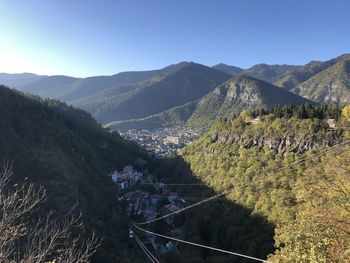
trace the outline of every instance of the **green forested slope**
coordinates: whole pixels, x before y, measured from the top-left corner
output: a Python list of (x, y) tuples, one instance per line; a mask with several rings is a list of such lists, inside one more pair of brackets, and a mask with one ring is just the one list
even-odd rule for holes
[(161, 128), (179, 126), (186, 125), (188, 120), (196, 109), (199, 100), (196, 100), (177, 107), (171, 109), (158, 114), (152, 115), (144, 118), (127, 120), (125, 121), (117, 121), (106, 124), (105, 127), (106, 127), (120, 131), (124, 131), (130, 129), (144, 129), (153, 130)]
[[(262, 117), (262, 123), (250, 125), (243, 116), (218, 124), (205, 136), (184, 149), (182, 153), (183, 165), (179, 165), (182, 161), (178, 159), (173, 166), (165, 180), (188, 181), (184, 166), (193, 173), (194, 177), (201, 180), (218, 192), (233, 186), (233, 190), (227, 196), (226, 203), (209, 203), (192, 212), (189, 223), (185, 223), (185, 233), (192, 233), (198, 242), (203, 242), (209, 238), (213, 246), (226, 248), (244, 243), (244, 240), (251, 240), (246, 245), (250, 244), (254, 249), (244, 251), (248, 254), (262, 257), (267, 250), (271, 253), (270, 258), (274, 262), (347, 262), (350, 236), (349, 211), (349, 197), (350, 181), (348, 177), (350, 147), (346, 147), (339, 150), (315, 157), (297, 165), (295, 163), (305, 157), (311, 157), (346, 139), (345, 131), (339, 130), (333, 131), (329, 130), (324, 118), (335, 117), (338, 113), (331, 108), (314, 109), (307, 114), (296, 113), (291, 117), (283, 116), (287, 110), (276, 110), (281, 116), (269, 114)], [(238, 204), (247, 210), (251, 216), (261, 216), (274, 226), (274, 234), (268, 231), (268, 225), (260, 225), (261, 232), (254, 231), (252, 236), (253, 227), (247, 223), (246, 228), (242, 225), (236, 230), (235, 217), (227, 211), (220, 211), (223, 207), (228, 208)], [(195, 251), (185, 250), (189, 257), (206, 258), (205, 262), (242, 262), (238, 259), (229, 261), (225, 261), (224, 256), (216, 255), (195, 253)], [(235, 140), (237, 133), (243, 138), (258, 140), (262, 137), (271, 139), (267, 144), (245, 144), (244, 140)], [(293, 147), (281, 152), (274, 144), (278, 142), (286, 147), (288, 141), (305, 147)], [(268, 233), (274, 235), (275, 251), (270, 247), (273, 242)], [(338, 125), (350, 125), (344, 120), (339, 120)], [(293, 164), (291, 169), (282, 169)], [(240, 217), (242, 213), (236, 212), (236, 216)], [(233, 238), (228, 238), (227, 233)]]
[(91, 104), (84, 105), (84, 109), (88, 110), (97, 120), (103, 123), (107, 123), (113, 121), (142, 118), (162, 112), (198, 99), (202, 97), (209, 92), (216, 86), (225, 81), (230, 77), (229, 75), (202, 65), (194, 63), (187, 63), (176, 71), (149, 85), (142, 85), (128, 92), (115, 96), (109, 97), (95, 103), (92, 100)]
[(45, 205), (47, 209), (55, 209), (55, 217), (62, 218), (82, 212), (83, 227), (84, 233), (90, 234), (94, 230), (98, 236), (103, 237), (103, 243), (96, 255), (96, 262), (121, 262), (129, 257), (127, 243), (128, 237), (126, 220), (113, 212), (113, 203), (115, 199), (115, 189), (108, 173), (127, 164), (136, 164), (138, 157), (145, 158), (142, 152), (136, 147), (126, 142), (117, 134), (110, 134), (100, 127), (87, 113), (75, 109), (57, 101), (47, 100), (26, 96), (20, 93), (1, 86), (0, 91), (0, 161), (6, 160), (13, 162), (15, 180), (19, 182), (27, 177), (38, 185), (43, 185), (47, 191), (48, 199)]

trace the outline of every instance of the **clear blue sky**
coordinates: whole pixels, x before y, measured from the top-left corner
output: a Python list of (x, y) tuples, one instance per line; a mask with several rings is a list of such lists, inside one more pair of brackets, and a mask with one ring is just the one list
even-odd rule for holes
[(73, 0), (0, 0), (0, 72), (32, 72), (42, 74), (62, 74), (75, 76), (108, 75), (122, 71), (154, 69), (182, 61), (193, 61), (211, 66), (220, 62), (247, 68), (255, 63), (290, 64), (302, 64), (312, 60), (325, 60), (350, 51), (350, 0), (200, 0), (113, 0), (109, 1)]

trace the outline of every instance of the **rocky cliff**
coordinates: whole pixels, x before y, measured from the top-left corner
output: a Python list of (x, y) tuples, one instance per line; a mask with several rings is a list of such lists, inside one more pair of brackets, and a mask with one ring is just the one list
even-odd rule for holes
[[(309, 150), (315, 150), (322, 147), (330, 147), (343, 141), (343, 131), (340, 129), (330, 129), (326, 121), (318, 120), (300, 120), (298, 125), (291, 120), (279, 121), (278, 125), (276, 125), (276, 120), (272, 122), (268, 129), (265, 121), (254, 125), (250, 124), (245, 124), (243, 129), (234, 126), (229, 129), (214, 129), (209, 136), (210, 136), (210, 143), (213, 144), (218, 142), (225, 145), (232, 144), (236, 144), (243, 148), (260, 147), (266, 147), (277, 151), (283, 154), (287, 152), (292, 152), (300, 154), (308, 151)], [(214, 148), (210, 148), (212, 152)]]

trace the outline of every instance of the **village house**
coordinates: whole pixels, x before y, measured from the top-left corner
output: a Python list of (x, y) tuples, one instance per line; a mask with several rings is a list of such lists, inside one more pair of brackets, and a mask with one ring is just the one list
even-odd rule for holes
[(118, 190), (127, 189), (134, 186), (138, 181), (142, 179), (143, 175), (143, 174), (134, 170), (132, 166), (125, 166), (122, 171), (118, 172), (117, 170), (112, 173), (111, 176), (113, 181), (117, 186)]
[(158, 194), (151, 194), (150, 197), (150, 201), (152, 205), (156, 205), (160, 199), (162, 197)]

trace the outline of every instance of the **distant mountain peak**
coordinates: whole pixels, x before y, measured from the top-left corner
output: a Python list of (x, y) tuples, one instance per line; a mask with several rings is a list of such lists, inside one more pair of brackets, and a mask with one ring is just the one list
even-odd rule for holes
[(220, 71), (224, 72), (233, 76), (236, 76), (240, 74), (244, 71), (242, 68), (234, 66), (232, 66), (222, 63), (220, 63), (211, 67)]
[(262, 80), (260, 80), (250, 76), (242, 75), (230, 79), (218, 86), (211, 92), (206, 95), (198, 104), (198, 106), (189, 120), (189, 123), (194, 126), (202, 126), (200, 127), (210, 126), (216, 119), (224, 117), (230, 117), (232, 114), (237, 113), (244, 109), (252, 109), (269, 108), (275, 105), (305, 104), (314, 103), (288, 91), (282, 89)]
[(292, 91), (300, 95), (313, 100), (324, 103), (334, 102), (341, 103), (346, 103), (350, 102), (350, 56), (343, 56), (342, 59), (338, 59), (337, 58), (338, 62), (331, 66), (316, 74), (307, 80), (295, 87)]

